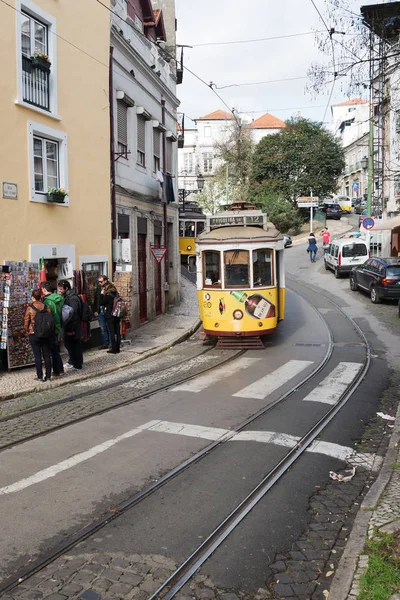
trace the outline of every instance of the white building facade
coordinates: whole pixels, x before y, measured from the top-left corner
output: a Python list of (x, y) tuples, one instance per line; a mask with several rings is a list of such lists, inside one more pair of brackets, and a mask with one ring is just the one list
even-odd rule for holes
[[(180, 302), (180, 271), (178, 235), (178, 211), (176, 178), (177, 166), (177, 108), (179, 104), (176, 95), (176, 63), (172, 54), (167, 54), (156, 41), (167, 43), (162, 9), (154, 9), (150, 0), (116, 0), (111, 17), (112, 75), (113, 139), (115, 174), (114, 199), (114, 224), (113, 258), (117, 271), (131, 273), (132, 303), (131, 326), (136, 327), (167, 311), (169, 305)], [(159, 264), (152, 254), (152, 248), (166, 248), (166, 255)], [(174, 11), (174, 3), (169, 0), (169, 9)]]

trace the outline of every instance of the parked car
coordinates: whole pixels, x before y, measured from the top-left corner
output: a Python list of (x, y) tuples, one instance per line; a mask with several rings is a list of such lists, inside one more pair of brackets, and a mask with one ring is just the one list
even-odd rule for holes
[(345, 238), (341, 239), (333, 240), (325, 251), (324, 259), (325, 269), (328, 270), (333, 270), (336, 278), (340, 278), (343, 273), (350, 273), (355, 265), (362, 265), (368, 257), (369, 253), (366, 241), (359, 238)]
[(286, 248), (292, 245), (292, 239), (290, 235), (286, 233), (287, 234), (283, 234), (284, 242), (284, 247)]
[(362, 213), (367, 207), (367, 202), (363, 200), (360, 203), (355, 206), (355, 213), (358, 214), (362, 214)]
[(323, 209), (323, 210), (326, 214), (326, 218), (328, 219), (328, 218), (340, 220), (342, 216), (343, 212), (339, 204), (335, 203), (325, 203)]
[(352, 291), (356, 291), (360, 288), (370, 294), (371, 302), (376, 304), (381, 302), (384, 299), (400, 299), (400, 258), (379, 258), (375, 257), (369, 259), (363, 264), (353, 268), (350, 274), (350, 287)]

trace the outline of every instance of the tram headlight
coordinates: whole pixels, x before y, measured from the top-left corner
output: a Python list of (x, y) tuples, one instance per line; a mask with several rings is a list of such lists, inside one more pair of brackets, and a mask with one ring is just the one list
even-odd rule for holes
[(243, 317), (244, 316), (242, 311), (238, 309), (237, 309), (233, 312), (233, 316), (235, 320), (241, 320)]
[(219, 323), (215, 323), (214, 326), (216, 328), (218, 328), (220, 324)]
[(190, 245), (188, 245), (187, 248), (188, 251), (191, 251), (192, 250), (192, 246)]
[(263, 326), (263, 323), (262, 322), (258, 322), (258, 326), (261, 327)]

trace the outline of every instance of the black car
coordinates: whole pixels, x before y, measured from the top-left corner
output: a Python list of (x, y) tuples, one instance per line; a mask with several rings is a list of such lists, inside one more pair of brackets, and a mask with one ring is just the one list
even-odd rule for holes
[(329, 203), (331, 204), (325, 203), (327, 204), (324, 204), (323, 210), (326, 214), (326, 218), (328, 219), (328, 218), (340, 220), (342, 216), (343, 212), (339, 204), (333, 203)]
[(350, 274), (350, 287), (352, 291), (357, 291), (359, 288), (369, 293), (371, 298), (372, 303), (378, 304), (384, 299), (400, 299), (400, 258), (381, 258), (375, 257), (369, 259), (363, 264), (353, 268)]

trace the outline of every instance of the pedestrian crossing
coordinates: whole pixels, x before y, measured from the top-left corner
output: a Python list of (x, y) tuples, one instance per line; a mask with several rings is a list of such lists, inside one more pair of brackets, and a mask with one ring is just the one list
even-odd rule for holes
[(312, 402), (320, 402), (332, 405), (336, 404), (336, 403), (345, 391), (348, 386), (359, 373), (363, 365), (360, 363), (344, 362), (340, 362), (336, 368), (315, 388), (303, 399), (303, 401)]
[(197, 393), (202, 391), (212, 385), (235, 375), (239, 372), (259, 362), (262, 358), (252, 358), (242, 357), (228, 364), (224, 365), (205, 374), (197, 377), (179, 385), (173, 388), (171, 391), (183, 391)]

